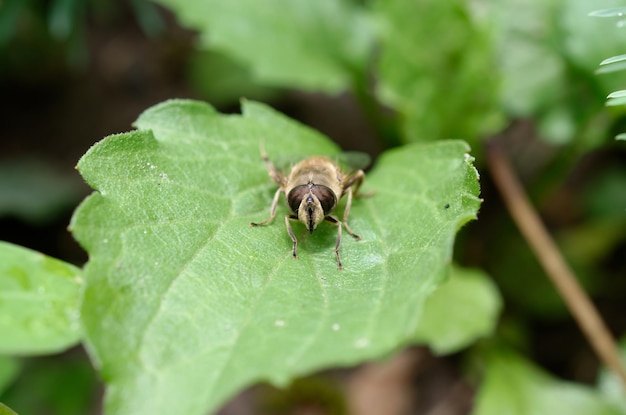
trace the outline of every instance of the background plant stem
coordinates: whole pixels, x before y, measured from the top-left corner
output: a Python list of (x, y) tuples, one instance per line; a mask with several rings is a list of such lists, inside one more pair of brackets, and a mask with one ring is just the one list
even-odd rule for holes
[(488, 164), (495, 183), (510, 213), (521, 232), (540, 262), (552, 282), (561, 295), (584, 334), (594, 349), (600, 360), (620, 377), (623, 385), (626, 390), (626, 371), (621, 361), (615, 341), (595, 307), (578, 282), (573, 272), (564, 259), (555, 243), (543, 225), (538, 214), (531, 204), (520, 183), (500, 148), (495, 144), (488, 147)]

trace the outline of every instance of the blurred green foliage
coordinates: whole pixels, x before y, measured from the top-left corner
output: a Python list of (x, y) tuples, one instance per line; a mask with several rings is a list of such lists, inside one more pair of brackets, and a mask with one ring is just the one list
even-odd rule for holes
[[(584, 156), (608, 143), (624, 126), (623, 90), (626, 83), (624, 13), (618, 0), (589, 3), (575, 0), (438, 0), (300, 1), (159, 0), (174, 12), (180, 23), (198, 31), (200, 40), (187, 65), (187, 80), (199, 94), (217, 105), (231, 106), (243, 96), (271, 101), (290, 89), (333, 94), (348, 92), (356, 96), (385, 147), (420, 141), (459, 137), (471, 143), (480, 165), (483, 140), (501, 132), (515, 120), (529, 120), (543, 147), (534, 151), (528, 136), (513, 153), (531, 164), (521, 166), (531, 172), (526, 183), (538, 206), (548, 206), (555, 201), (555, 184), (567, 181)], [(127, 6), (145, 34), (157, 40), (168, 27), (161, 11), (148, 0), (130, 0), (125, 4), (103, 0), (5, 0), (0, 2), (0, 77), (30, 81), (62, 72), (66, 65), (83, 68), (91, 56), (87, 41), (88, 25), (94, 21), (104, 24)], [(617, 263), (626, 246), (626, 174), (622, 141), (608, 149), (618, 156), (601, 158), (602, 165), (580, 175), (566, 203), (555, 205), (563, 211), (548, 212), (557, 240), (588, 291), (605, 299), (622, 301), (624, 285), (616, 276), (625, 268)], [(482, 265), (493, 277), (505, 298), (507, 312), (498, 334), (523, 350), (531, 339), (533, 321), (563, 321), (568, 313), (516, 230), (497, 212), (484, 239)], [(86, 413), (95, 381), (85, 358), (75, 368), (71, 362), (21, 361), (0, 355), (0, 399), (26, 413)], [(490, 357), (486, 385), (479, 395), (477, 413), (482, 414), (509, 402), (526, 399), (555, 414), (580, 402), (611, 412), (601, 396), (546, 376), (520, 358), (505, 351)], [(36, 223), (45, 222), (76, 201), (78, 191), (73, 180), (19, 160), (19, 164), (0, 163), (0, 213)], [(456, 247), (463, 253), (477, 250), (470, 228)], [(587, 17), (597, 7), (607, 8), (594, 14), (606, 20)], [(604, 100), (613, 92), (609, 105), (606, 109)], [(37, 386), (38, 396), (31, 395), (33, 385)], [(519, 387), (510, 388), (513, 379)]]
[(0, 396), (0, 400), (20, 414), (84, 415), (93, 412), (97, 404), (98, 385), (96, 375), (84, 354), (74, 352), (61, 356), (21, 359), (20, 376)]
[(504, 349), (495, 349), (486, 354), (485, 363), (485, 379), (476, 399), (472, 415), (497, 415), (506, 414), (515, 415), (538, 414), (553, 414), (558, 413), (574, 415), (623, 415), (619, 407), (608, 400), (598, 390), (571, 382), (565, 382), (557, 380), (514, 352)]
[(248, 68), (227, 55), (213, 50), (196, 50), (192, 55), (187, 70), (188, 81), (193, 84), (195, 90), (203, 96), (210, 98), (211, 102), (217, 106), (229, 106), (242, 97), (253, 100), (270, 101), (279, 95), (281, 89), (265, 86), (254, 81)]
[(76, 205), (83, 196), (83, 188), (79, 179), (70, 172), (59, 171), (44, 160), (31, 158), (25, 159), (18, 159), (0, 160), (0, 217), (15, 217), (29, 223), (40, 224), (56, 219), (61, 213)]
[[(416, 2), (401, 0), (367, 2), (365, 6), (345, 0), (346, 9), (373, 23), (363, 26), (362, 18), (342, 19), (342, 31), (349, 33), (366, 33), (364, 40), (373, 37), (376, 48), (369, 61), (359, 58), (343, 68), (339, 64), (350, 57), (329, 54), (328, 39), (339, 34), (328, 30), (331, 24), (323, 17), (326, 6), (318, 5), (308, 12), (299, 13), (300, 25), (277, 24), (278, 13), (263, 14), (264, 25), (259, 21), (261, 14), (253, 7), (227, 8), (225, 0), (204, 1), (184, 0), (173, 2), (161, 1), (178, 11), (184, 23), (200, 31), (205, 47), (230, 55), (249, 69), (252, 80), (258, 84), (334, 92), (340, 89), (351, 90), (361, 98), (362, 104), (374, 122), (380, 122), (380, 114), (373, 114), (371, 99), (378, 100), (394, 109), (397, 115), (397, 132), (386, 138), (389, 144), (447, 138), (463, 138), (472, 143), (498, 131), (510, 117), (536, 119), (541, 138), (556, 145), (574, 143), (581, 153), (606, 141), (606, 131), (614, 119), (604, 108), (604, 100), (611, 91), (626, 81), (626, 73), (611, 77), (595, 75), (595, 71), (601, 59), (623, 51), (618, 24), (606, 24), (588, 17), (589, 5), (575, 0), (502, 0), (495, 2), (457, 0)], [(337, 79), (343, 79), (331, 87), (307, 80), (316, 76), (327, 77), (313, 65), (298, 68), (284, 65), (302, 62), (300, 54), (312, 50), (323, 51), (324, 59), (336, 61)], [(286, 47), (265, 40), (264, 36), (270, 36), (264, 27), (272, 27), (271, 36), (297, 44), (303, 35), (302, 28), (319, 35), (309, 37), (306, 50), (301, 46)], [(284, 8), (283, 2), (277, 0), (258, 3), (267, 10)], [(362, 74), (373, 74), (376, 80), (372, 86)], [(240, 92), (234, 84), (232, 98), (239, 98)], [(358, 51), (362, 57), (363, 45), (359, 44)], [(279, 18), (288, 20), (286, 11)], [(287, 69), (291, 75), (280, 75)], [(219, 85), (219, 77), (211, 80)], [(344, 43), (351, 38), (341, 38)]]
[(17, 359), (12, 357), (6, 356), (0, 356), (0, 395), (4, 392), (7, 387), (13, 382), (20, 370), (20, 365)]

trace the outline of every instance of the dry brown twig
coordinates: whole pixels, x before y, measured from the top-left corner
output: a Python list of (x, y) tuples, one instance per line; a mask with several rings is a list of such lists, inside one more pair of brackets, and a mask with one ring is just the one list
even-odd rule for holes
[(495, 144), (488, 148), (488, 163), (495, 183), (510, 213), (521, 232), (540, 262), (552, 282), (563, 298), (582, 331), (603, 363), (620, 377), (623, 385), (626, 390), (626, 371), (621, 361), (615, 341), (598, 312), (589, 298), (579, 284), (574, 274), (560, 253), (558, 248), (543, 225), (537, 213), (533, 207), (503, 153)]

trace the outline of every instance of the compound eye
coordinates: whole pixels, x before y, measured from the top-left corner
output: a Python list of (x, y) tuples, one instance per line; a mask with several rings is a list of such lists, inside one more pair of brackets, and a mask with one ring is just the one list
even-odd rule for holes
[(293, 188), (289, 193), (287, 197), (288, 202), (290, 209), (296, 214), (303, 198), (308, 194), (309, 190), (307, 185), (301, 185)]
[(329, 214), (335, 207), (337, 202), (336, 196), (333, 191), (329, 188), (325, 186), (321, 185), (315, 185), (312, 189), (312, 193), (319, 199), (325, 215)]

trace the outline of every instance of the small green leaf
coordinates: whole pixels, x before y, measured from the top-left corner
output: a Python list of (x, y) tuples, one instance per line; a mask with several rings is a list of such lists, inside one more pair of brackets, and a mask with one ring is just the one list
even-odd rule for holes
[(17, 415), (17, 413), (15, 412), (10, 408), (5, 405), (1, 402), (0, 403), (0, 415)]
[(626, 60), (626, 54), (621, 55), (615, 56), (606, 59), (601, 62), (600, 65), (605, 65), (614, 63), (621, 62)]
[(68, 39), (78, 23), (81, 17), (80, 12), (81, 2), (74, 0), (56, 0), (52, 2), (49, 17), (49, 29), (52, 35), (59, 40), (64, 40)]
[(0, 355), (0, 396), (2, 396), (5, 390), (13, 381), (18, 374), (20, 369), (20, 365), (19, 360), (15, 358), (10, 356), (6, 356)]
[(82, 415), (94, 413), (94, 402), (99, 401), (99, 388), (97, 376), (89, 360), (79, 352), (73, 351), (59, 356), (41, 357), (30, 359), (22, 359), (23, 367), (18, 376), (8, 389), (0, 398), (7, 405), (24, 414), (43, 414)]
[(373, 37), (371, 25), (364, 10), (346, 0), (261, 0), (158, 0), (162, 5), (171, 7), (185, 25), (200, 31), (202, 39), (207, 46), (224, 53), (249, 66), (253, 75), (261, 82), (273, 86), (281, 86), (335, 93), (351, 87), (355, 69), (365, 67), (371, 51)]
[(0, 242), (0, 334), (0, 354), (31, 354), (50, 353), (63, 350), (77, 343), (81, 335), (78, 312), (81, 283), (81, 271), (72, 265), (31, 250), (4, 242)]
[(617, 72), (622, 71), (626, 69), (626, 61), (618, 61), (613, 63), (602, 66), (594, 71), (597, 74), (604, 74)]
[(505, 351), (493, 351), (488, 358), (486, 367), (487, 373), (476, 399), (473, 415), (498, 415), (557, 414), (580, 415), (624, 415), (621, 411), (596, 391), (588, 387), (577, 384), (556, 379), (541, 370), (514, 353)]
[(617, 7), (619, 8), (612, 8), (597, 10), (593, 11), (588, 14), (589, 16), (598, 17), (622, 17), (626, 15), (626, 8), (622, 7)]
[(608, 99), (606, 102), (606, 106), (615, 106), (626, 105), (626, 96), (622, 96), (624, 97)]
[(130, 5), (134, 10), (134, 16), (136, 19), (138, 24), (146, 35), (153, 38), (164, 33), (166, 29), (166, 23), (164, 18), (160, 12), (159, 7), (154, 3), (142, 0), (131, 0)]
[(626, 133), (622, 133), (618, 134), (615, 138), (617, 140), (626, 140)]
[(60, 213), (68, 211), (78, 203), (84, 195), (84, 183), (73, 173), (69, 175), (57, 171), (48, 163), (40, 159), (26, 158), (18, 158), (12, 161), (0, 161), (0, 210), (0, 215), (17, 217), (27, 222), (38, 223), (49, 221), (58, 217)]
[[(624, 389), (625, 385), (619, 375), (612, 370), (608, 370), (606, 367), (602, 367), (599, 375), (598, 384), (598, 388), (603, 395), (616, 406), (621, 408), (623, 414), (626, 414), (626, 396), (624, 393)], [(626, 335), (620, 339), (619, 345), (619, 349), (622, 365), (626, 365)]]
[(608, 95), (607, 98), (619, 98), (626, 97), (626, 90), (618, 90), (620, 91), (615, 91)]
[(249, 69), (240, 63), (235, 61), (226, 54), (213, 51), (198, 50), (190, 57), (187, 78), (197, 92), (208, 101), (214, 105), (223, 107), (235, 104), (244, 96), (251, 100), (270, 101), (279, 93), (280, 89), (263, 86), (253, 80)]
[(272, 159), (291, 154), (337, 154), (338, 148), (319, 134), (258, 103), (244, 102), (242, 115), (221, 115), (205, 104), (191, 101), (170, 101), (147, 110), (137, 121), (138, 131), (112, 136), (93, 146), (77, 165), (87, 182), (97, 190), (77, 209), (71, 227), (76, 237), (90, 254), (82, 312), (88, 345), (108, 385), (106, 404), (107, 414), (201, 414), (214, 410), (244, 386), (263, 380), (282, 386), (295, 377), (324, 367), (353, 364), (383, 355), (411, 340), (419, 324), (423, 302), (446, 275), (455, 233), (462, 224), (474, 218), (480, 203), (477, 174), (465, 143), (458, 141), (408, 146), (384, 154), (365, 181), (364, 191), (375, 190), (375, 196), (354, 200), (349, 225), (363, 238), (357, 242), (344, 233), (341, 250), (345, 270), (338, 271), (333, 250), (337, 228), (323, 223), (310, 235), (301, 224), (293, 224), (299, 243), (299, 258), (294, 261), (283, 219), (288, 210), (282, 197), (275, 222), (265, 227), (250, 227), (248, 222), (266, 219), (276, 186), (269, 178), (258, 153), (260, 141)]
[(495, 327), (501, 306), (501, 299), (496, 287), (486, 274), (479, 270), (463, 269), (453, 265), (449, 280), (445, 283), (427, 299), (421, 320), (417, 330), (417, 339), (425, 342), (436, 352), (442, 354), (454, 352), (466, 347), (477, 339), (491, 333)]
[[(559, 35), (563, 41), (564, 51), (569, 59), (581, 68), (592, 71), (597, 67), (597, 63), (609, 57), (624, 54), (623, 40), (624, 33), (621, 29), (621, 24), (609, 23), (595, 19), (591, 19), (586, 15), (589, 10), (589, 3), (581, 2), (577, 0), (562, 0), (558, 16), (561, 33)], [(607, 0), (602, 3), (608, 5), (612, 4), (623, 5), (622, 0)], [(609, 17), (608, 10), (600, 11), (605, 17)], [(613, 9), (617, 12), (622, 7)], [(626, 77), (621, 78), (622, 84)]]

